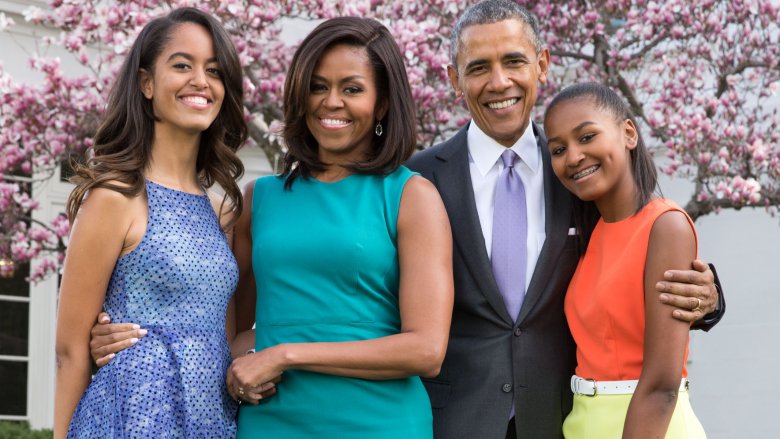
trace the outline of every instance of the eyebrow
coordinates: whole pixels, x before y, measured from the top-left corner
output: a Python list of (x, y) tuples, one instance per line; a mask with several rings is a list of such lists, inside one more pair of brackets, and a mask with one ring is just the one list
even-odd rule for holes
[[(181, 57), (186, 59), (190, 61), (194, 61), (194, 57), (190, 54), (183, 52), (176, 52), (172, 54), (171, 54), (167, 60), (167, 61), (171, 61), (173, 59), (177, 57)], [(217, 62), (217, 59), (214, 57), (210, 58), (206, 61), (208, 63)]]
[[(505, 61), (509, 59), (520, 59), (524, 61), (528, 61), (528, 57), (524, 53), (520, 52), (511, 52), (504, 54), (501, 58), (502, 61)], [(468, 70), (474, 67), (489, 63), (487, 59), (477, 59), (470, 62), (465, 66), (465, 70)]]
[(588, 125), (596, 125), (596, 122), (590, 121), (585, 121), (581, 123), (574, 128), (573, 131), (578, 131), (584, 127)]
[[(596, 125), (596, 122), (590, 121), (585, 121), (579, 124), (570, 131), (575, 132), (580, 130), (586, 126), (591, 125)], [(552, 138), (548, 138), (548, 143), (552, 141), (559, 141), (559, 137), (550, 137)]]
[[(364, 79), (366, 78), (360, 75), (353, 75), (342, 79), (340, 82), (347, 82), (360, 79)], [(327, 82), (327, 79), (324, 77), (319, 75), (313, 74), (311, 79)]]

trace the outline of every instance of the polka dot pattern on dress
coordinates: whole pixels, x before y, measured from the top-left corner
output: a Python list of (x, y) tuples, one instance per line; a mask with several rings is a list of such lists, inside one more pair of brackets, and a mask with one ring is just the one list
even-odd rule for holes
[(147, 230), (140, 244), (132, 251), (118, 260), (108, 286), (104, 307), (114, 322), (135, 322), (149, 331), (135, 346), (118, 353), (112, 362), (100, 369), (77, 406), (68, 433), (68, 438), (231, 438), (235, 436), (237, 404), (228, 396), (225, 381), (226, 371), (231, 361), (225, 330), (226, 309), (238, 281), (237, 266), (207, 195), (185, 193), (146, 181), (149, 211)]

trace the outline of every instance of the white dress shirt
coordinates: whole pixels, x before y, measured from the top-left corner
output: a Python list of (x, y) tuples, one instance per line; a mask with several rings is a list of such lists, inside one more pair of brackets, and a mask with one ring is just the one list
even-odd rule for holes
[[(527, 217), (527, 250), (526, 287), (527, 291), (540, 252), (545, 240), (545, 215), (543, 165), (541, 155), (530, 122), (528, 128), (511, 148), (521, 159), (515, 163), (514, 168), (519, 175), (524, 185), (526, 197)], [(500, 156), (507, 148), (485, 134), (473, 121), (467, 131), (467, 142), (469, 153), (469, 167), (478, 215), (488, 255), (491, 256), (492, 247), (493, 213), (497, 180), (504, 166)]]

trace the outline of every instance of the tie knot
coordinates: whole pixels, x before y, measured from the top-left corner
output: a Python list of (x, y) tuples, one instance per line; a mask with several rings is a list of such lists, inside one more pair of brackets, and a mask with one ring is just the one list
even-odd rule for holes
[(515, 160), (518, 156), (517, 155), (513, 150), (509, 149), (508, 149), (503, 152), (501, 156), (503, 163), (505, 167), (513, 167)]

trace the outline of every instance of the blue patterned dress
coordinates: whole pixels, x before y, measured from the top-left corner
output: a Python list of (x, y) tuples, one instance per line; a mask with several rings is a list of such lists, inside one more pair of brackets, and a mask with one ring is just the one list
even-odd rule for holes
[(147, 181), (149, 218), (146, 232), (138, 247), (118, 260), (109, 283), (104, 306), (114, 322), (135, 322), (149, 331), (134, 347), (119, 352), (113, 361), (99, 370), (77, 406), (68, 433), (69, 438), (231, 438), (235, 436), (237, 406), (227, 393), (225, 381), (226, 371), (231, 361), (225, 330), (226, 309), (238, 280), (237, 266), (207, 195), (188, 194)]

